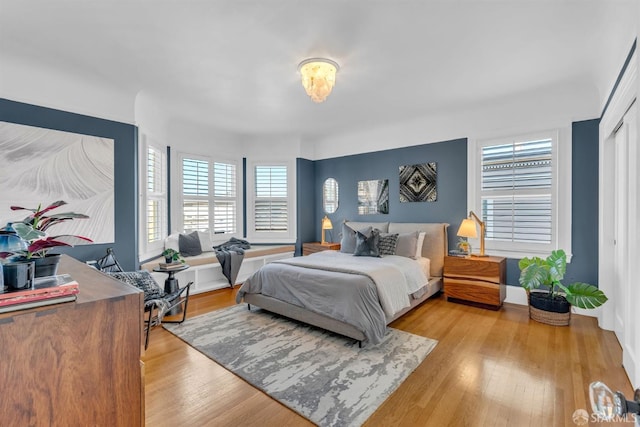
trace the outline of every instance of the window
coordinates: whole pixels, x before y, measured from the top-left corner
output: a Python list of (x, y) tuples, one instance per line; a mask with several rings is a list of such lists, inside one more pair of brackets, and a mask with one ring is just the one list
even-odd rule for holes
[(287, 170), (286, 166), (256, 166), (255, 171), (255, 205), (254, 210), (255, 230), (259, 232), (286, 232), (288, 225), (287, 192)]
[(185, 155), (181, 157), (182, 177), (182, 228), (186, 231), (196, 230), (207, 231), (217, 234), (235, 234), (238, 230), (237, 220), (238, 216), (238, 190), (237, 167), (235, 163), (230, 162), (212, 161), (206, 158), (198, 158), (194, 156)]
[(571, 216), (570, 187), (570, 143), (564, 143), (560, 150), (559, 131), (551, 131), (496, 140), (479, 141), (475, 150), (476, 156), (473, 160), (478, 166), (475, 173), (475, 198), (472, 205), (481, 216), (486, 225), (486, 248), (490, 253), (517, 258), (533, 255), (545, 255), (561, 247), (570, 253), (570, 220)]
[(184, 158), (182, 162), (182, 217), (183, 229), (191, 231), (196, 230), (204, 231), (209, 229), (209, 162), (190, 158)]
[(248, 233), (251, 240), (266, 242), (290, 242), (295, 240), (295, 201), (293, 184), (295, 180), (292, 168), (286, 164), (255, 164), (251, 169), (249, 179), (253, 186), (251, 193), (251, 209), (248, 220), (249, 229)]
[(214, 225), (213, 229), (215, 234), (228, 233), (236, 233), (236, 204), (237, 187), (236, 172), (236, 166), (233, 164), (214, 162)]
[(162, 250), (167, 231), (167, 159), (165, 150), (151, 144), (146, 136), (142, 135), (141, 154), (141, 164), (144, 166), (140, 168), (142, 176), (141, 195), (141, 246), (140, 250), (141, 260), (156, 255)]

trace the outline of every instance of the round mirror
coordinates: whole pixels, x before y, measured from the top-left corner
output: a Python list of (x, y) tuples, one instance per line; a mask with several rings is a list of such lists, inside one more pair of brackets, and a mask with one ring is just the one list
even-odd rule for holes
[(338, 202), (339, 196), (338, 185), (337, 181), (333, 178), (328, 178), (324, 181), (323, 188), (323, 208), (326, 213), (331, 214), (335, 212), (338, 208)]

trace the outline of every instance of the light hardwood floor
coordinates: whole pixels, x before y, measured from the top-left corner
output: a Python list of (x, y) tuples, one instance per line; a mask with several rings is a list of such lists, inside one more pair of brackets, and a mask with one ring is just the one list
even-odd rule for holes
[[(573, 426), (572, 413), (582, 407), (590, 412), (588, 386), (592, 381), (600, 380), (632, 397), (631, 386), (621, 366), (621, 349), (613, 333), (599, 329), (595, 318), (573, 315), (570, 327), (553, 327), (529, 320), (527, 307), (507, 304), (497, 312), (449, 302), (441, 295), (431, 299), (393, 323), (391, 327), (439, 340), (438, 345), (426, 359), (366, 422), (366, 426)], [(159, 326), (151, 332), (149, 347), (143, 359), (145, 366), (146, 426), (311, 426), (311, 423), (226, 370)], [(192, 296), (188, 313), (189, 317), (234, 304), (236, 288)]]

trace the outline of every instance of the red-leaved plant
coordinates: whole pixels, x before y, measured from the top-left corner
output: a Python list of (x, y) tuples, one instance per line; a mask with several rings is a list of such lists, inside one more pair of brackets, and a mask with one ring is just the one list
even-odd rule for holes
[(54, 209), (67, 204), (67, 203), (61, 200), (53, 203), (44, 208), (40, 204), (37, 209), (26, 208), (18, 206), (11, 206), (10, 210), (25, 210), (33, 212), (21, 222), (15, 222), (11, 225), (18, 236), (27, 243), (27, 249), (14, 252), (8, 252), (0, 253), (0, 258), (5, 258), (16, 255), (22, 256), (28, 259), (44, 257), (49, 249), (62, 246), (73, 246), (77, 244), (88, 243), (93, 241), (86, 237), (71, 235), (65, 235), (47, 236), (46, 232), (50, 227), (63, 222), (75, 219), (85, 219), (90, 218), (86, 215), (72, 212), (46, 214)]

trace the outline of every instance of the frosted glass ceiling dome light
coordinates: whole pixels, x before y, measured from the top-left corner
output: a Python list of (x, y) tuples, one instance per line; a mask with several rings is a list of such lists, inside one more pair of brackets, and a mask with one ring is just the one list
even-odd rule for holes
[(321, 58), (311, 58), (303, 61), (298, 65), (298, 71), (301, 75), (302, 84), (307, 94), (314, 102), (319, 103), (323, 102), (331, 92), (335, 84), (336, 78), (336, 74), (339, 69), (338, 64), (332, 60)]

